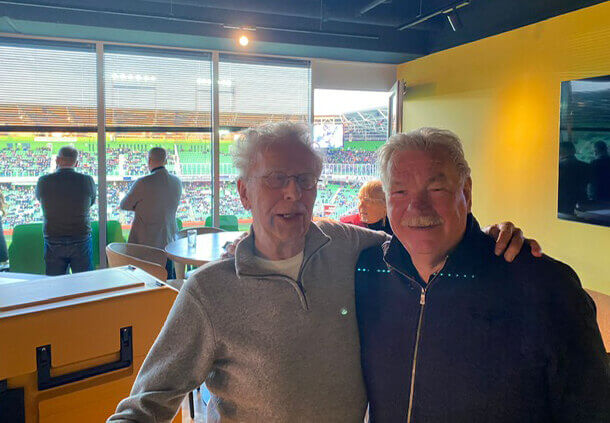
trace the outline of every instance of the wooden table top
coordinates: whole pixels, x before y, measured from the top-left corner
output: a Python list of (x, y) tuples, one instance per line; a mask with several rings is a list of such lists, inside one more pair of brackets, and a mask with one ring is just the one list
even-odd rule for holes
[(218, 260), (225, 251), (223, 247), (227, 242), (231, 242), (238, 238), (244, 232), (240, 231), (227, 231), (223, 232), (211, 233), (197, 235), (197, 240), (195, 248), (188, 248), (188, 241), (187, 237), (181, 238), (169, 244), (165, 248), (166, 254), (170, 259), (180, 263), (197, 266), (200, 266), (214, 260)]

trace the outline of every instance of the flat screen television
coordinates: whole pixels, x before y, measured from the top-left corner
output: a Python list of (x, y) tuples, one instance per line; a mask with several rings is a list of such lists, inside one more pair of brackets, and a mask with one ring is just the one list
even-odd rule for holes
[(335, 148), (339, 148), (343, 147), (343, 125), (339, 124), (315, 124), (313, 130), (313, 137), (314, 147), (321, 149)]
[(610, 225), (610, 75), (600, 77), (562, 82), (561, 87), (559, 163), (558, 199), (558, 218), (606, 226)]

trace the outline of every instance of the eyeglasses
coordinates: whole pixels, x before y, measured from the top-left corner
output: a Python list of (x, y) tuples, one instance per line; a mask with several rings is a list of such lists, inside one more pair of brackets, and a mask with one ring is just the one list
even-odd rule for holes
[(311, 190), (316, 187), (319, 180), (315, 174), (306, 173), (295, 175), (288, 175), (282, 172), (273, 172), (265, 176), (261, 176), (266, 186), (272, 189), (279, 189), (284, 188), (288, 185), (288, 181), (292, 178), (294, 178), (299, 187), (303, 190)]

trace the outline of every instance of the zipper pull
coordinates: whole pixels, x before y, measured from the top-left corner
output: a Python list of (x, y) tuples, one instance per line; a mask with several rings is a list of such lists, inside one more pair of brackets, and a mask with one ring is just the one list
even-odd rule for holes
[(422, 290), (420, 298), (420, 305), (424, 305), (425, 304), (426, 296), (426, 291), (424, 290)]

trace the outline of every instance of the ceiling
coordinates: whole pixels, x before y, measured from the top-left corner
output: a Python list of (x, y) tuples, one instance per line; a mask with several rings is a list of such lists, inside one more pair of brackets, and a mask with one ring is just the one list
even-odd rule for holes
[[(530, 24), (597, 3), (602, 0), (315, 0), (60, 0), (0, 1), (0, 32), (4, 32), (198, 48), (227, 51), (237, 51), (294, 56), (391, 63), (400, 63), (435, 52)], [(252, 41), (246, 49), (238, 45), (236, 39), (239, 33), (246, 33)], [(459, 21), (453, 29), (447, 16), (456, 14)]]

